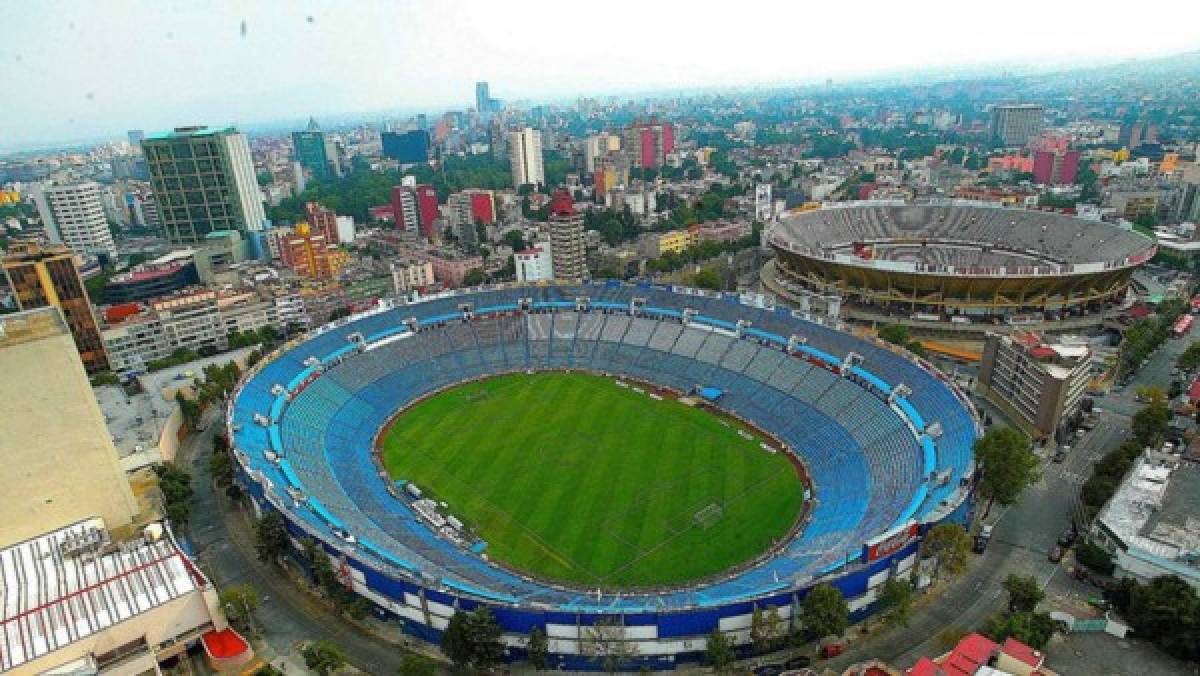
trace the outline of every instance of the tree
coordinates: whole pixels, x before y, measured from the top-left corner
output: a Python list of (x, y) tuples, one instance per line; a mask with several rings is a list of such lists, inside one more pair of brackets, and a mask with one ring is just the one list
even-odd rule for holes
[(942, 523), (932, 528), (927, 534), (923, 543), (924, 558), (938, 558), (938, 570), (944, 570), (951, 575), (957, 575), (965, 570), (971, 545), (971, 541), (964, 528), (958, 524), (948, 523)]
[(190, 520), (191, 502), (193, 491), (191, 484), (192, 478), (190, 473), (172, 463), (160, 463), (153, 467), (159, 481), (159, 488), (163, 495), (166, 515), (170, 522), (180, 527), (185, 527)]
[(437, 672), (437, 666), (434, 661), (422, 655), (415, 653), (407, 653), (402, 657), (398, 670), (399, 676), (435, 676)]
[(584, 628), (581, 647), (583, 655), (588, 656), (608, 673), (615, 673), (624, 663), (638, 654), (637, 647), (633, 642), (625, 640), (623, 627), (616, 620), (602, 619), (591, 626)]
[(1059, 624), (1046, 613), (1016, 612), (996, 614), (988, 618), (979, 631), (997, 642), (1002, 642), (1010, 636), (1038, 650), (1044, 649), (1052, 636), (1059, 628)]
[(767, 606), (765, 610), (757, 606), (752, 610), (750, 636), (756, 652), (765, 653), (774, 650), (783, 637), (785, 626), (776, 606)]
[(710, 268), (703, 268), (692, 275), (691, 282), (693, 286), (700, 288), (721, 291), (723, 287), (722, 281), (716, 271)]
[(322, 676), (327, 676), (344, 666), (348, 661), (345, 652), (337, 645), (327, 640), (311, 642), (303, 648), (302, 653), (306, 666)]
[(1177, 576), (1170, 575), (1153, 578), (1146, 586), (1131, 581), (1126, 592), (1128, 598), (1121, 604), (1126, 608), (1123, 614), (1130, 622), (1137, 634), (1148, 638), (1170, 654), (1179, 658), (1193, 661), (1200, 660), (1200, 600), (1195, 589)]
[(1025, 488), (1040, 477), (1038, 458), (1032, 452), (1029, 438), (1014, 428), (998, 425), (987, 431), (974, 445), (975, 456), (980, 465), (983, 477), (980, 483), (980, 490), (990, 498), (984, 516), (988, 514), (993, 500), (1005, 506), (1013, 504)]
[(491, 612), (486, 606), (479, 606), (472, 612), (459, 611), (452, 616), (442, 638), (441, 651), (458, 666), (465, 669), (476, 669), (485, 670), (497, 664), (503, 659), (504, 649), (500, 639), (502, 631)]
[(841, 591), (828, 584), (820, 584), (811, 590), (801, 606), (800, 618), (804, 626), (812, 637), (817, 638), (832, 635), (840, 635), (849, 626), (849, 612), (847, 603)]
[(1004, 581), (1003, 585), (1009, 596), (1008, 606), (1010, 611), (1019, 612), (1032, 612), (1045, 596), (1036, 579), (1029, 575), (1024, 576), (1013, 573), (1008, 575)]
[(880, 611), (886, 614), (886, 622), (889, 626), (898, 627), (907, 626), (912, 613), (913, 594), (912, 585), (908, 580), (895, 577), (891, 577), (885, 582), (880, 597)]
[(1193, 341), (1183, 353), (1177, 358), (1176, 363), (1179, 368), (1189, 370), (1195, 369), (1200, 367), (1200, 341)]
[(1156, 446), (1161, 443), (1169, 428), (1171, 416), (1171, 412), (1165, 401), (1165, 396), (1158, 388), (1154, 388), (1157, 392), (1157, 397), (1152, 396), (1149, 403), (1142, 407), (1133, 417), (1131, 424), (1131, 430), (1135, 438), (1144, 446)]
[(548, 642), (546, 634), (539, 628), (535, 627), (530, 633), (527, 639), (526, 647), (529, 663), (537, 670), (542, 670), (546, 668), (548, 661)]
[(474, 268), (466, 273), (463, 280), (463, 285), (466, 287), (473, 287), (482, 284), (485, 280), (484, 271), (480, 268)]
[(289, 538), (284, 520), (277, 511), (268, 511), (255, 524), (255, 546), (258, 559), (266, 563), (278, 563), (287, 552), (290, 546)]
[(238, 629), (244, 631), (253, 631), (254, 627), (253, 618), (254, 611), (261, 605), (261, 598), (255, 589), (246, 584), (242, 584), (225, 588), (219, 595), (219, 602), (226, 615), (227, 620)]
[(706, 645), (705, 658), (706, 663), (713, 668), (714, 673), (725, 673), (729, 670), (735, 658), (735, 652), (731, 641), (720, 629), (714, 629), (708, 636)]
[(1107, 575), (1111, 575), (1115, 567), (1115, 563), (1111, 554), (1101, 547), (1090, 542), (1084, 541), (1075, 546), (1075, 559), (1082, 565), (1094, 571)]

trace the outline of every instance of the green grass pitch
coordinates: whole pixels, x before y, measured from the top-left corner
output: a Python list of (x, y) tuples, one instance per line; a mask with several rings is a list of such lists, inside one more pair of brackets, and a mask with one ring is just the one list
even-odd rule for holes
[(449, 505), (449, 509), (488, 542), (488, 555), (494, 560), (538, 577), (586, 587), (640, 587), (679, 584), (712, 575), (753, 559), (786, 535), (803, 507), (804, 484), (783, 453), (771, 454), (711, 413), (670, 400), (659, 400), (617, 385), (612, 379), (581, 373), (509, 374), (467, 384), (433, 396), (400, 415), (382, 438), (382, 459), (392, 478), (409, 480)]

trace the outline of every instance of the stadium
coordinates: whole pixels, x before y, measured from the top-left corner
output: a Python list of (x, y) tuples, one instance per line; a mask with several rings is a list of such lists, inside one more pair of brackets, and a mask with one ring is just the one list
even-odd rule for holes
[(900, 322), (935, 331), (983, 332), (988, 324), (1003, 323), (1066, 331), (1097, 325), (1124, 306), (1132, 270), (1154, 256), (1157, 247), (1151, 238), (1107, 224), (1057, 213), (1010, 208), (963, 200), (929, 200), (921, 202), (881, 201), (836, 203), (817, 210), (793, 214), (771, 227), (764, 237), (777, 256), (763, 273), (770, 289), (801, 305), (811, 294), (840, 297), (842, 313), (851, 320)]
[(488, 605), (502, 626), (509, 657), (516, 659), (531, 629), (545, 631), (555, 667), (597, 668), (589, 657), (589, 626), (615, 624), (638, 664), (661, 669), (699, 657), (715, 628), (747, 645), (753, 610), (774, 606), (785, 622), (814, 585), (828, 582), (842, 591), (855, 617), (864, 616), (885, 580), (916, 567), (919, 538), (931, 525), (968, 518), (979, 421), (967, 398), (933, 367), (905, 352), (803, 318), (760, 295), (715, 294), (688, 289), (608, 282), (566, 286), (517, 286), (452, 292), (414, 302), (391, 301), (312, 331), (275, 351), (247, 373), (231, 399), (226, 421), (244, 484), (258, 509), (281, 512), (295, 541), (314, 537), (335, 560), (346, 584), (411, 634), (436, 642), (454, 612)]

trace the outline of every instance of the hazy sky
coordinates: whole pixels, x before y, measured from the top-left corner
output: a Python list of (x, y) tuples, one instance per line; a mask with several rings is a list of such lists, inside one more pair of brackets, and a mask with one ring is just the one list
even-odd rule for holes
[(545, 99), (664, 88), (813, 82), (905, 69), (1004, 62), (1041, 64), (1160, 55), (1200, 48), (1200, 1), (1176, 0), (1063, 2), (1052, 0), (830, 2), (821, 0), (681, 2), (607, 0), (602, 2), (408, 1), (343, 0), (339, 1), (0, 0), (0, 147), (119, 134), (134, 127), (153, 131), (190, 123), (223, 124), (384, 109), (464, 108), (473, 103), (473, 82), (490, 80), (493, 96), (504, 99)]

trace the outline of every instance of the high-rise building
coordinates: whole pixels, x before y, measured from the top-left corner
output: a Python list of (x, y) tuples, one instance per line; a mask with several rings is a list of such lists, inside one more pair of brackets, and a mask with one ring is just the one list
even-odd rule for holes
[(223, 230), (256, 231), (263, 229), (266, 216), (246, 136), (233, 128), (212, 129), (201, 127), (179, 127), (171, 132), (146, 138), (142, 143), (164, 233), (171, 242), (177, 244), (193, 244), (199, 242), (210, 232)]
[(553, 193), (549, 223), (551, 249), (552, 273), (555, 279), (578, 280), (585, 278), (588, 274), (586, 258), (586, 244), (583, 214), (575, 213), (572, 194), (565, 190), (558, 190)]
[(1029, 140), (1038, 136), (1043, 129), (1045, 110), (1041, 104), (999, 104), (992, 107), (990, 122), (990, 135), (994, 140), (998, 140), (1006, 146), (1020, 146), (1026, 144)]
[(299, 276), (314, 279), (336, 279), (348, 256), (327, 241), (324, 235), (314, 232), (307, 223), (300, 223), (295, 226), (294, 234), (285, 237), (282, 243), (281, 256), (283, 263), (291, 267)]
[(385, 132), (381, 134), (383, 156), (396, 160), (402, 164), (414, 164), (427, 162), (429, 158), (430, 137), (427, 131), (418, 129), (402, 132)]
[(416, 188), (407, 186), (393, 186), (391, 194), (391, 202), (395, 225), (396, 229), (403, 232), (415, 233), (422, 230), (421, 225), (421, 216), (418, 203)]
[(485, 113), (490, 112), (491, 102), (489, 87), (487, 81), (480, 81), (475, 84), (475, 89), (476, 111), (479, 113)]
[(1006, 411), (1015, 422), (1034, 437), (1052, 436), (1058, 429), (1062, 421), (1076, 412), (1086, 392), (1091, 376), (1090, 350), (1085, 340), (1062, 336), (1057, 342), (1046, 342), (1036, 333), (1019, 331), (1011, 334), (987, 333), (979, 375), (979, 384), (988, 399)]
[(87, 371), (92, 373), (108, 369), (108, 363), (98, 325), (86, 290), (76, 264), (75, 255), (65, 247), (55, 246), (44, 248), (32, 243), (21, 243), (12, 245), (8, 256), (3, 259), (4, 272), (19, 310), (29, 310), (45, 307), (57, 307), (62, 313), (70, 330), (80, 357)]
[(144, 130), (138, 129), (127, 131), (128, 142), (133, 147), (135, 151), (140, 152), (141, 150), (141, 143), (145, 138), (145, 134)]
[(545, 183), (541, 133), (534, 129), (527, 127), (521, 130), (509, 132), (508, 136), (509, 144), (509, 153), (514, 184), (518, 188), (526, 184), (540, 185)]
[(321, 130), (315, 119), (311, 118), (306, 131), (292, 132), (292, 137), (295, 159), (316, 178), (326, 179), (332, 176), (342, 176), (342, 170), (339, 157), (333, 139)]
[(99, 184), (91, 181), (73, 184), (58, 185), (42, 190), (43, 199), (38, 199), (35, 191), (35, 201), (41, 216), (51, 242), (62, 243), (76, 253), (102, 256), (115, 263), (117, 256), (117, 250), (105, 215), (104, 190)]
[(416, 185), (416, 192), (417, 202), (420, 219), (420, 231), (428, 240), (433, 241), (438, 239), (436, 221), (440, 215), (438, 203), (438, 196), (436, 190), (433, 186), (425, 184)]
[(666, 156), (674, 151), (674, 130), (672, 124), (653, 121), (645, 122), (637, 121), (623, 131), (621, 146), (631, 157), (636, 168), (657, 168), (666, 164)]
[(1034, 182), (1045, 185), (1063, 185), (1075, 183), (1077, 174), (1080, 154), (1078, 151), (1068, 151), (1058, 152), (1050, 150), (1037, 150), (1034, 156), (1033, 168)]
[(338, 232), (337, 215), (333, 210), (326, 208), (317, 202), (309, 202), (304, 205), (308, 221), (313, 231), (324, 236), (326, 242), (335, 245), (341, 243)]

